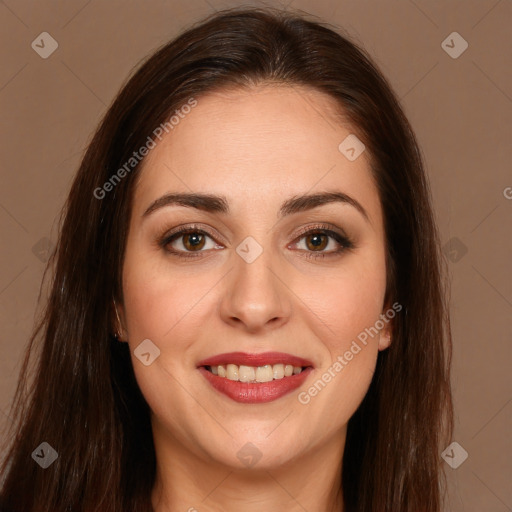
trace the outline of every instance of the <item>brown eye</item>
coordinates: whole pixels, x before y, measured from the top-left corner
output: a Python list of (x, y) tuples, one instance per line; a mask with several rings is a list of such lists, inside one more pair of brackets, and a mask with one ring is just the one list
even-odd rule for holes
[(306, 244), (307, 248), (313, 251), (319, 251), (324, 250), (328, 243), (329, 239), (327, 235), (320, 233), (313, 233), (306, 236)]
[(183, 241), (183, 245), (187, 250), (192, 251), (199, 250), (203, 248), (205, 244), (205, 235), (195, 232), (193, 233), (189, 233), (182, 235)]
[(181, 229), (161, 238), (158, 243), (164, 250), (171, 254), (182, 257), (193, 257), (200, 256), (212, 249), (219, 249), (223, 247), (216, 243), (213, 236), (202, 229), (193, 226)]
[(299, 236), (293, 246), (303, 252), (305, 257), (333, 257), (341, 255), (342, 253), (355, 247), (353, 243), (346, 234), (337, 232), (330, 228), (328, 224), (324, 224), (304, 230)]

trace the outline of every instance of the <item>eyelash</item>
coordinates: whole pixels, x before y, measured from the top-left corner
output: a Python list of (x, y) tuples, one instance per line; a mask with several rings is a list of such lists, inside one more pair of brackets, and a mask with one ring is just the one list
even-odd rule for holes
[(313, 259), (338, 256), (346, 251), (355, 247), (354, 243), (352, 241), (347, 235), (337, 231), (335, 227), (330, 224), (320, 224), (315, 226), (311, 226), (301, 229), (297, 235), (293, 243), (297, 242), (308, 235), (314, 234), (325, 235), (329, 237), (340, 245), (337, 249), (325, 252), (307, 251), (304, 257)]
[[(346, 251), (355, 247), (350, 238), (346, 235), (334, 230), (335, 227), (329, 224), (320, 224), (312, 227), (303, 228), (297, 235), (292, 243), (295, 244), (308, 235), (316, 234), (325, 235), (329, 237), (339, 244), (339, 248), (327, 252), (307, 251), (304, 257), (317, 259), (318, 258), (332, 257), (337, 256)], [(187, 234), (198, 234), (205, 235), (215, 241), (214, 235), (204, 228), (194, 224), (194, 225), (187, 226), (165, 234), (158, 241), (158, 245), (170, 254), (179, 258), (193, 258), (202, 257), (201, 253), (207, 252), (205, 251), (199, 251), (195, 252), (170, 249), (166, 247), (172, 242)]]

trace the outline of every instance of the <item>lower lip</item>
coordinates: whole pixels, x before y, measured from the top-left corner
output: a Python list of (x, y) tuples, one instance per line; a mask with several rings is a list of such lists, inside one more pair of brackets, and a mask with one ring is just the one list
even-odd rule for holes
[(225, 377), (218, 377), (203, 367), (199, 367), (199, 370), (211, 385), (218, 391), (235, 401), (242, 403), (250, 404), (270, 402), (276, 400), (289, 393), (301, 386), (313, 369), (310, 367), (306, 368), (299, 374), (262, 383), (247, 383), (231, 380)]

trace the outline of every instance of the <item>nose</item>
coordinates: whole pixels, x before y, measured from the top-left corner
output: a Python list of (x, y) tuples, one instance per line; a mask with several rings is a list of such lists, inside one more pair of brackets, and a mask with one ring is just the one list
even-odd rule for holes
[(277, 328), (288, 322), (291, 310), (290, 291), (279, 275), (277, 268), (272, 268), (272, 259), (269, 254), (264, 251), (255, 261), (249, 263), (236, 255), (235, 267), (228, 275), (229, 280), (221, 304), (221, 315), (223, 320), (233, 326), (244, 329), (248, 332), (255, 332)]

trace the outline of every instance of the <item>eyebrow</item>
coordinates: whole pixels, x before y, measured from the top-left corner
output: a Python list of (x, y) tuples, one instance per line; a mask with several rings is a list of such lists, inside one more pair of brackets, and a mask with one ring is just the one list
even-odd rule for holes
[[(198, 209), (206, 212), (228, 214), (229, 212), (229, 204), (226, 197), (217, 195), (196, 193), (171, 193), (163, 196), (151, 203), (142, 216), (146, 217), (155, 211), (164, 207), (175, 205)], [(353, 207), (370, 223), (370, 219), (366, 211), (358, 201), (343, 192), (334, 191), (332, 192), (325, 192), (292, 197), (281, 204), (279, 212), (280, 219), (285, 216), (309, 210), (324, 205), (334, 203), (340, 203), (347, 204)]]

